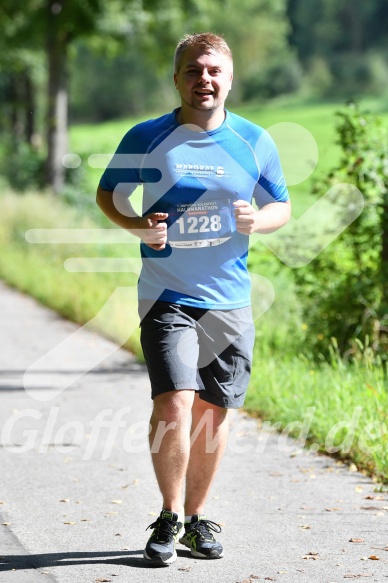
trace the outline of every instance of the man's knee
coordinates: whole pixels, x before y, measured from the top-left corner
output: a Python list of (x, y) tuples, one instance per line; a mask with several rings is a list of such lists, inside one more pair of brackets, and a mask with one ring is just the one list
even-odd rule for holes
[(156, 396), (153, 403), (153, 408), (152, 419), (163, 420), (167, 423), (175, 422), (180, 422), (186, 418), (190, 417), (195, 393), (194, 390), (181, 390), (177, 391), (169, 391)]

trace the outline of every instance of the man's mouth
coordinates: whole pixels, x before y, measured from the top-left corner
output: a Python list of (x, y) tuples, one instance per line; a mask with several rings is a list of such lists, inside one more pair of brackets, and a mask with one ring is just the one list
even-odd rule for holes
[(203, 89), (194, 90), (196, 91), (194, 92), (198, 95), (204, 96), (208, 95), (212, 95), (215, 93), (211, 90)]

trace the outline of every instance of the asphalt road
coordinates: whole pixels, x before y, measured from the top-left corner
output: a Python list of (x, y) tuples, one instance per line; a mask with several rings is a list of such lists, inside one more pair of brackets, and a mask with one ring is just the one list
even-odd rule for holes
[(224, 583), (274, 581), (290, 583), (332, 583), (352, 579), (388, 582), (388, 495), (374, 492), (375, 484), (368, 478), (329, 458), (301, 449), (297, 444), (261, 427), (259, 422), (239, 413), (234, 415), (228, 447), (209, 499), (207, 517), (224, 525), (219, 540), (224, 544), (225, 558), (209, 562), (192, 558), (185, 547), (178, 545), (178, 560), (168, 568), (152, 568), (142, 559), (142, 550), (151, 531), (144, 531), (160, 512), (161, 503), (147, 448), (148, 420), (151, 408), (146, 370), (126, 352), (100, 336), (65, 320), (27, 297), (0, 284), (0, 404), (1, 447), (0, 452), (0, 583), (91, 583), (103, 581), (124, 582), (191, 582)]

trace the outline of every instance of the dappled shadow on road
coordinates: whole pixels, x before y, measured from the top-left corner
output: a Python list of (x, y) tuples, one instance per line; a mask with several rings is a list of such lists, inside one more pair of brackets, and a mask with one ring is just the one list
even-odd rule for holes
[[(46, 369), (38, 370), (40, 369), (28, 370), (29, 374), (78, 374), (82, 373), (93, 374), (137, 374), (146, 371), (146, 365), (139, 363), (131, 364), (126, 367), (125, 366), (115, 367), (97, 367), (91, 370), (75, 369)], [(0, 369), (0, 376), (20, 376), (25, 374), (26, 369)]]
[[(29, 370), (28, 375), (47, 375), (47, 377), (53, 376), (80, 375), (137, 375), (146, 373), (146, 366), (141, 363), (131, 363), (127, 366), (109, 367), (97, 367), (91, 370), (75, 369), (47, 370)], [(26, 371), (25, 369), (0, 369), (0, 392), (17, 391), (25, 391), (22, 381), (23, 377)], [(34, 386), (34, 390), (42, 390), (56, 388), (45, 385), (39, 386)]]
[[(42, 554), (36, 554), (4, 555), (0, 556), (0, 572), (5, 571), (18, 570), (37, 569), (53, 567), (70, 566), (77, 566), (89, 564), (116, 565), (148, 569), (156, 566), (143, 558), (143, 550), (101, 552), (97, 551), (85, 552), (54, 553)], [(178, 555), (188, 557), (192, 556), (188, 551), (177, 550)]]

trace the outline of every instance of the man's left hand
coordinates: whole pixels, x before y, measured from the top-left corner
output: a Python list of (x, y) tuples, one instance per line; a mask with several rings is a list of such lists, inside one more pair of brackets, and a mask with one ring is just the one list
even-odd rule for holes
[(242, 200), (238, 200), (233, 203), (234, 207), (234, 213), (236, 224), (237, 231), (243, 234), (248, 235), (252, 234), (257, 230), (258, 226), (258, 212), (249, 202)]

